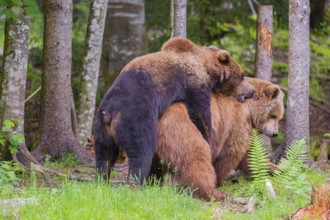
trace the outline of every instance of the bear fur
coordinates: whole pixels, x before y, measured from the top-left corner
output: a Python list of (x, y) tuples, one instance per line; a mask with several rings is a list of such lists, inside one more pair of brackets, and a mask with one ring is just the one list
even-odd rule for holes
[(109, 178), (111, 170), (119, 154), (119, 147), (123, 149), (129, 158), (129, 180), (134, 182), (138, 179), (138, 185), (147, 179), (157, 144), (157, 126), (158, 118), (171, 103), (179, 101), (183, 102), (187, 108), (189, 117), (207, 142), (211, 143), (211, 124), (210, 103), (212, 91), (222, 87), (227, 88), (229, 94), (234, 95), (242, 102), (246, 96), (252, 96), (254, 91), (251, 85), (244, 81), (244, 73), (240, 65), (233, 60), (227, 51), (222, 50), (212, 47), (206, 47), (198, 46), (185, 38), (173, 38), (163, 45), (161, 51), (136, 58), (125, 66), (103, 98), (97, 111), (94, 130), (96, 162), (97, 171), (102, 173), (105, 179)]
[(164, 113), (160, 119), (158, 125), (158, 143), (152, 171), (150, 174), (161, 178), (168, 163), (176, 172), (175, 180), (184, 185), (193, 189), (193, 196), (205, 200), (209, 200), (210, 196), (216, 199), (221, 198), (216, 189), (216, 184), (222, 186), (227, 176), (231, 170), (235, 169), (245, 154), (249, 146), (251, 132), (254, 127), (259, 132), (271, 137), (275, 134), (278, 134), (278, 122), (282, 118), (284, 110), (283, 99), (284, 95), (278, 86), (265, 81), (245, 77), (247, 81), (255, 87), (256, 91), (252, 99), (248, 99), (243, 103), (239, 103), (232, 98), (214, 93), (211, 100), (212, 132), (212, 142), (213, 144), (211, 148), (198, 131), (189, 118), (186, 107), (181, 103), (172, 104)]

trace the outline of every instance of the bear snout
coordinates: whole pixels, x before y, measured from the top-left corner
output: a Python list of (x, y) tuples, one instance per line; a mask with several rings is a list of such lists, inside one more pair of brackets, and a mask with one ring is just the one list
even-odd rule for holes
[(278, 133), (273, 133), (272, 137), (274, 137), (272, 138), (278, 137)]

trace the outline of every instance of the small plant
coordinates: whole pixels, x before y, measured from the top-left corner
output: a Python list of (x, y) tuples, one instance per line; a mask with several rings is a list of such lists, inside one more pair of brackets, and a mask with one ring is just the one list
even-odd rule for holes
[(312, 188), (310, 183), (306, 177), (307, 166), (303, 163), (308, 159), (307, 152), (307, 147), (304, 139), (299, 140), (294, 142), (287, 148), (286, 152), (287, 158), (283, 158), (280, 162), (278, 166), (278, 170), (273, 172), (273, 177), (270, 176), (269, 171), (267, 164), (268, 160), (268, 156), (263, 146), (263, 142), (261, 138), (255, 130), (253, 130), (251, 138), (251, 145), (248, 153), (249, 157), (249, 166), (251, 170), (253, 181), (250, 187), (250, 192), (251, 190), (259, 195), (259, 197), (263, 195), (265, 187), (264, 181), (268, 179), (273, 183), (276, 189), (280, 191), (283, 187), (290, 190), (290, 192), (304, 199), (309, 198)]
[(61, 163), (63, 167), (68, 167), (66, 166), (70, 167), (79, 165), (80, 163), (78, 159), (75, 155), (71, 154), (65, 154), (59, 161), (60, 165)]
[(269, 178), (269, 170), (267, 165), (268, 159), (268, 155), (264, 147), (263, 146), (263, 141), (260, 136), (255, 129), (254, 131), (253, 129), (250, 143), (250, 147), (248, 153), (249, 157), (249, 161), (248, 166), (250, 167), (251, 171), (251, 176), (253, 180), (253, 181), (258, 182), (264, 181), (265, 179)]
[(21, 171), (21, 170), (20, 166), (15, 163), (11, 161), (3, 161), (1, 162), (0, 163), (0, 185), (7, 185), (5, 184), (17, 185), (19, 182), (19, 180), (16, 175), (17, 172)]
[(307, 167), (304, 163), (307, 159), (307, 147), (304, 139), (300, 139), (300, 140), (294, 142), (290, 145), (286, 151), (287, 158), (282, 158), (278, 166), (279, 170), (274, 171), (275, 180), (281, 182), (282, 184), (286, 184), (295, 179), (304, 171), (305, 171)]
[(21, 143), (24, 143), (25, 141), (24, 135), (19, 133), (14, 134), (8, 137), (7, 132), (12, 132), (13, 128), (19, 124), (21, 122), (18, 120), (12, 119), (10, 120), (5, 120), (3, 124), (5, 128), (0, 131), (0, 145), (5, 146), (7, 139), (8, 141), (8, 147), (11, 154), (15, 153)]

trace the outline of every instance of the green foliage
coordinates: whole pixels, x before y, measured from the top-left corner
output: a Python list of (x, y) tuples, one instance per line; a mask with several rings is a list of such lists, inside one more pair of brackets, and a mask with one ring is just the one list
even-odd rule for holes
[(253, 129), (251, 137), (250, 146), (250, 147), (248, 151), (249, 158), (248, 165), (249, 166), (251, 170), (251, 174), (253, 181), (258, 182), (262, 182), (269, 177), (267, 162), (269, 161), (268, 159), (268, 155), (264, 147), (263, 146), (263, 141), (260, 136), (255, 129), (254, 131)]
[(322, 136), (326, 137), (330, 137), (330, 133), (327, 133)]
[(18, 185), (19, 181), (19, 179), (16, 175), (17, 172), (21, 171), (21, 168), (15, 163), (11, 161), (1, 161), (0, 164), (0, 185), (6, 185), (10, 184), (14, 185)]
[(15, 19), (20, 15), (24, 13), (31, 15), (35, 14), (40, 13), (38, 5), (36, 1), (34, 0), (0, 0), (0, 8), (2, 8), (1, 12), (8, 18)]
[(5, 130), (1, 130), (0, 133), (0, 145), (5, 146), (7, 140), (8, 142), (8, 147), (11, 154), (15, 153), (21, 143), (24, 143), (25, 141), (24, 135), (19, 133), (13, 134), (9, 136), (8, 137), (7, 133), (13, 131), (14, 127), (20, 123), (21, 122), (15, 119), (10, 119), (12, 120), (5, 120), (3, 123)]
[(252, 174), (253, 182), (247, 191), (249, 194), (256, 193), (259, 203), (261, 198), (265, 197), (265, 179), (271, 180), (277, 190), (281, 190), (283, 187), (289, 190), (289, 192), (297, 196), (297, 198), (304, 200), (304, 201), (308, 199), (311, 193), (311, 183), (307, 180), (306, 175), (307, 167), (304, 163), (307, 159), (307, 147), (304, 139), (292, 143), (286, 151), (287, 158), (283, 158), (278, 166), (278, 170), (274, 171), (274, 177), (270, 176), (267, 164), (267, 153), (263, 146), (262, 139), (254, 129), (251, 138), (251, 145), (248, 152), (249, 158), (249, 165)]
[(279, 170), (274, 171), (274, 179), (279, 182), (283, 184), (288, 184), (289, 182), (294, 180), (302, 173), (307, 169), (306, 165), (303, 163), (308, 159), (307, 152), (307, 147), (304, 139), (300, 139), (300, 140), (294, 142), (290, 145), (286, 151), (287, 158), (282, 158), (278, 166)]
[(312, 191), (311, 183), (307, 180), (306, 174), (304, 172), (302, 173), (297, 175), (294, 180), (288, 181), (284, 186), (284, 187), (289, 189), (295, 194), (299, 196), (301, 196), (307, 199), (309, 198)]

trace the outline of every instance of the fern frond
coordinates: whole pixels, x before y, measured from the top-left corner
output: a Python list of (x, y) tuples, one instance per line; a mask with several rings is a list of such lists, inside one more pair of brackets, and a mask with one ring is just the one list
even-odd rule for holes
[(290, 181), (300, 175), (302, 171), (307, 167), (304, 163), (308, 158), (308, 153), (306, 143), (304, 138), (299, 140), (292, 143), (286, 150), (287, 158), (282, 158), (278, 166), (279, 170), (274, 171), (274, 179), (280, 183), (285, 184), (289, 183)]
[(255, 129), (254, 131), (253, 129), (251, 137), (250, 146), (250, 147), (248, 151), (249, 160), (248, 161), (248, 166), (250, 167), (252, 179), (257, 182), (262, 181), (269, 177), (268, 170), (267, 161), (268, 163), (268, 155), (263, 145), (264, 145), (263, 141), (260, 136)]

